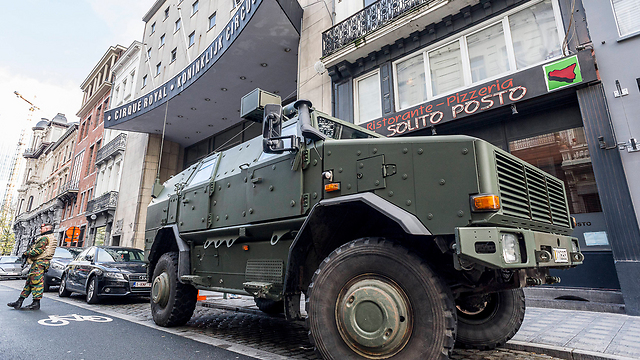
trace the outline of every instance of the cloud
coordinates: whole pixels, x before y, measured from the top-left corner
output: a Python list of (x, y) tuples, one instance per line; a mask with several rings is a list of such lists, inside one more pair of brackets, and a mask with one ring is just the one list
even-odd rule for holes
[(118, 44), (125, 46), (129, 45), (135, 40), (141, 40), (143, 37), (144, 26), (143, 17), (155, 2), (155, 0), (132, 1), (128, 0), (112, 0), (108, 1), (100, 0), (87, 0), (97, 16), (103, 20), (108, 27), (111, 35), (111, 41), (113, 45)]

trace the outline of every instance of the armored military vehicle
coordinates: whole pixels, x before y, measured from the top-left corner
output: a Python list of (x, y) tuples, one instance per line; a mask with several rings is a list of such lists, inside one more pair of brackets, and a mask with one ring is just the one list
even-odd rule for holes
[(442, 136), (386, 138), (316, 110), (303, 99), (283, 108), (276, 96), (257, 90), (242, 98), (242, 116), (262, 123), (263, 135), (224, 151), (213, 153), (175, 176), (154, 191), (156, 196), (148, 207), (145, 248), (152, 287), (151, 309), (154, 321), (161, 326), (185, 325), (194, 311), (198, 289), (254, 296), (258, 307), (268, 313), (283, 313), (288, 320), (301, 319), (301, 297), (304, 293), (310, 338), (325, 359), (446, 359), (452, 347), (492, 348), (503, 344), (515, 334), (523, 321), (525, 305), (522, 287), (559, 282), (548, 269), (570, 268), (583, 262), (577, 239), (570, 236), (573, 227), (563, 182), (480, 139), (466, 136)]

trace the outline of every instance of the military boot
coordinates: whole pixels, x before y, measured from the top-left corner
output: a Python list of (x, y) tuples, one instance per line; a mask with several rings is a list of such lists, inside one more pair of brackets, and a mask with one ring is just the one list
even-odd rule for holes
[(34, 299), (32, 303), (24, 308), (26, 310), (39, 310), (40, 308), (40, 299)]
[(22, 305), (25, 298), (21, 297), (19, 297), (15, 302), (11, 302), (6, 305), (15, 309), (20, 309)]

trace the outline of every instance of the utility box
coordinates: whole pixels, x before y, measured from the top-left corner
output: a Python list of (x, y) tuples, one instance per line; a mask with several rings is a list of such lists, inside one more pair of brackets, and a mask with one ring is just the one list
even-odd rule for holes
[(263, 121), (264, 108), (266, 104), (281, 104), (281, 100), (280, 96), (265, 91), (258, 88), (255, 89), (241, 99), (241, 117), (244, 119), (259, 122)]

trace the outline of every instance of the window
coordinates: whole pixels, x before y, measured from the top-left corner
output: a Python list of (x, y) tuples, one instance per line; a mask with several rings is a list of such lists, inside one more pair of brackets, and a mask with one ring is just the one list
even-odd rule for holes
[(166, 20), (169, 16), (170, 7), (167, 7), (164, 12), (164, 20)]
[(92, 168), (94, 146), (92, 145), (89, 150), (88, 163), (87, 161), (85, 172), (85, 177), (89, 175)]
[(188, 47), (192, 47), (190, 46), (194, 45), (195, 41), (195, 31), (193, 32), (189, 35), (189, 40), (188, 40), (189, 42)]
[(181, 19), (178, 19), (175, 23), (175, 27), (174, 32), (176, 32), (180, 30), (181, 26)]
[(380, 117), (382, 113), (381, 106), (381, 97), (379, 73), (377, 71), (373, 73), (365, 75), (365, 76), (355, 80), (355, 87), (356, 101), (355, 108), (356, 112), (355, 117), (355, 124), (359, 124)]
[(30, 196), (28, 200), (27, 209), (26, 211), (28, 212), (32, 210), (33, 201), (34, 197), (32, 196)]
[(177, 48), (174, 48), (171, 52), (171, 58), (170, 63), (171, 63), (176, 60), (177, 56)]
[(396, 65), (396, 69), (398, 85), (398, 97), (402, 108), (404, 108), (417, 104), (426, 100), (427, 96), (425, 84), (425, 75), (423, 55), (422, 53), (401, 62)]
[(144, 88), (147, 84), (147, 80), (148, 76), (146, 74), (144, 77), (143, 75), (142, 84), (142, 88)]
[(157, 64), (156, 67), (156, 74), (155, 74), (156, 76), (160, 74), (161, 72), (161, 62)]
[(147, 50), (147, 60), (151, 58), (151, 48), (150, 48), (148, 49)]
[(629, 35), (640, 31), (640, 3), (636, 0), (612, 0), (613, 10), (620, 36)]
[[(559, 21), (556, 17), (552, 0), (543, 0), (513, 11), (498, 19), (479, 25), (474, 31), (452, 39), (449, 43), (418, 53), (415, 53), (393, 63), (394, 69), (396, 110), (402, 110), (439, 96), (447, 94), (467, 86), (501, 76), (514, 71), (533, 66), (562, 55), (560, 43), (562, 28)], [(354, 91), (356, 97), (360, 95)]]
[(150, 35), (153, 35), (151, 34), (155, 33), (156, 23), (154, 22), (153, 24), (152, 22)]
[(213, 28), (216, 24), (216, 13), (214, 12), (209, 18), (209, 25), (208, 29), (209, 29)]
[(165, 43), (165, 34), (163, 34), (160, 38), (159, 48), (163, 46)]
[(96, 127), (98, 123), (99, 123), (102, 117), (101, 118), (102, 110), (102, 105), (99, 105), (97, 109), (97, 115), (96, 113), (97, 118), (95, 124)]
[(198, 10), (199, 1), (195, 1), (192, 5), (192, 11), (191, 15), (194, 15)]

